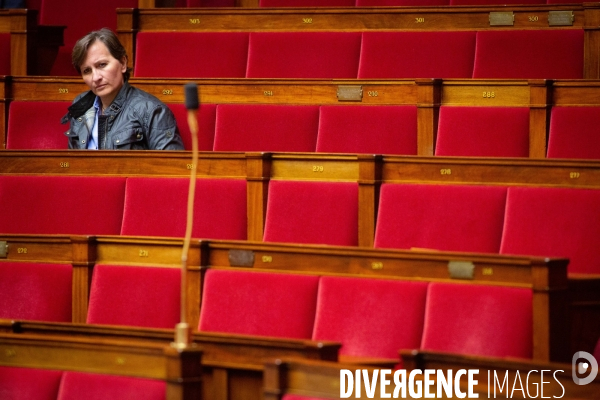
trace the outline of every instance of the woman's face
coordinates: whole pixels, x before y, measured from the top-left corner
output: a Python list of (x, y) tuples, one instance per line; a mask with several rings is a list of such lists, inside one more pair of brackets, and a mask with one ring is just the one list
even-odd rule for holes
[(118, 60), (112, 56), (104, 43), (97, 40), (89, 46), (86, 57), (80, 68), (83, 79), (93, 93), (100, 97), (103, 107), (108, 107), (114, 99), (125, 82), (123, 75), (127, 68), (126, 59)]

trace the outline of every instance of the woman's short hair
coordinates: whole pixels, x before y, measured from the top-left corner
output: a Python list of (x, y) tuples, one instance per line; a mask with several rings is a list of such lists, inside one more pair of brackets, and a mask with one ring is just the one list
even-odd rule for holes
[[(112, 56), (116, 59), (120, 61), (125, 57), (125, 62), (127, 62), (127, 54), (126, 50), (123, 46), (114, 32), (107, 28), (102, 28), (102, 29), (95, 31), (89, 33), (77, 41), (72, 52), (72, 64), (81, 76), (81, 64), (85, 61), (89, 47), (95, 42), (98, 41), (102, 42), (107, 48)], [(124, 80), (128, 81), (130, 74), (130, 68), (127, 68), (126, 72), (123, 73)]]

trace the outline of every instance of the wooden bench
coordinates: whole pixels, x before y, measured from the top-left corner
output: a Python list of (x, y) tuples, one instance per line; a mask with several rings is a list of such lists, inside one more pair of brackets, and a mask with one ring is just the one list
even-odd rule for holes
[(201, 351), (194, 347), (179, 349), (167, 343), (158, 343), (140, 338), (133, 340), (118, 338), (100, 340), (84, 336), (56, 335), (50, 336), (33, 333), (23, 333), (15, 334), (2, 332), (0, 336), (0, 365), (5, 366), (80, 372), (150, 379), (163, 382), (166, 387), (166, 399), (184, 399), (201, 398)]

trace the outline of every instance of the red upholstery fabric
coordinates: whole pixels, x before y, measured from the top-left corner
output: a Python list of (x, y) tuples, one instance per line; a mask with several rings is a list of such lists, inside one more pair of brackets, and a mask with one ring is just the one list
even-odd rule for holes
[(214, 151), (264, 151), (287, 152), (315, 152), (319, 117), (319, 106), (268, 105), (222, 104), (217, 106), (215, 139), (214, 144)]
[(358, 244), (358, 183), (333, 182), (277, 181), (272, 179), (269, 186), (269, 190), (264, 235), (264, 240), (268, 242), (285, 242), (311, 244), (321, 244), (355, 246)]
[(428, 283), (361, 278), (321, 277), (318, 297), (313, 340), (337, 341), (343, 344), (339, 354), (353, 356), (397, 359), (399, 349), (418, 349), (421, 341)]
[(236, 2), (235, 0), (187, 0), (187, 7), (234, 7)]
[(418, 184), (382, 184), (380, 194), (380, 201), (375, 238), (375, 247), (407, 249), (414, 248), (426, 248), (451, 251), (486, 252), (496, 253), (500, 250), (506, 198), (506, 188), (500, 187), (436, 185)]
[(441, 106), (440, 110), (435, 154), (439, 156), (469, 156), (492, 157), (529, 157), (529, 108), (523, 107), (463, 107)]
[(9, 110), (7, 144), (7, 149), (68, 149), (68, 142), (64, 132), (69, 129), (68, 125), (63, 125), (60, 123), (61, 119), (67, 112), (67, 108), (71, 102), (45, 102), (23, 101), (15, 101), (10, 104)]
[(308, 397), (299, 395), (291, 394), (285, 394), (282, 396), (282, 400), (328, 400), (324, 398), (313, 397), (313, 396)]
[(0, 318), (22, 320), (39, 320), (57, 322), (71, 322), (72, 298), (72, 266), (67, 264), (50, 264), (19, 262), (1, 262), (0, 267)]
[(83, 399), (90, 400), (125, 399), (148, 400), (164, 400), (166, 397), (166, 382), (147, 379), (76, 372), (68, 371), (64, 373), (57, 400), (79, 400)]
[(0, 33), (0, 75), (11, 75), (11, 44), (10, 33)]
[[(215, 128), (216, 120), (216, 104), (201, 104), (197, 113), (198, 125), (198, 145), (199, 151), (212, 151), (214, 143)], [(183, 104), (168, 104), (176, 119), (180, 134), (182, 138), (185, 150), (192, 150), (192, 135), (187, 121), (188, 111)]]
[(480, 356), (532, 358), (533, 339), (532, 330), (533, 325), (532, 312), (533, 308), (532, 291), (528, 289), (506, 287), (432, 282), (429, 286), (422, 343), (421, 349)]
[(600, 107), (554, 107), (551, 112), (550, 126), (547, 158), (553, 158), (600, 159), (600, 112)]
[(356, 0), (356, 6), (423, 6), (448, 5), (450, 0)]
[(600, 274), (600, 223), (600, 190), (531, 187), (527, 188), (513, 187), (508, 190), (505, 222), (500, 253), (505, 254), (516, 254), (549, 257), (568, 257), (570, 260), (568, 268), (569, 273)]
[(405, 31), (403, 32), (364, 32), (359, 68), (358, 77), (362, 79), (379, 78), (472, 78), (475, 49), (475, 43), (476, 33), (467, 31), (413, 32)]
[(121, 325), (157, 328), (174, 328), (180, 318), (180, 294), (181, 278), (180, 269), (174, 268), (133, 267), (97, 265), (94, 268), (91, 287), (87, 322), (94, 324)]
[(255, 272), (232, 270), (210, 270), (206, 273), (203, 287), (199, 330), (206, 331), (301, 339), (310, 339), (314, 322), (319, 276)]
[(46, 370), (40, 369), (0, 366), (0, 399), (7, 400), (56, 400), (62, 375), (62, 371)]
[(450, 0), (450, 6), (465, 5), (509, 5), (516, 4), (514, 5), (531, 4), (546, 4), (546, 0)]
[(125, 186), (125, 178), (111, 177), (39, 176), (0, 176), (0, 209), (7, 210), (0, 219), (0, 233), (51, 234), (118, 235), (121, 229)]
[(355, 5), (355, 0), (260, 0), (259, 3), (260, 7), (351, 7)]
[(486, 30), (477, 32), (477, 40), (473, 78), (478, 78), (547, 79), (583, 79), (583, 49), (584, 33), (582, 29), (554, 30), (541, 30), (522, 30), (518, 31), (502, 30)]
[[(183, 237), (186, 229), (189, 178), (128, 178), (126, 190), (122, 230), (121, 235)], [(247, 236), (247, 212), (246, 181), (238, 179), (197, 179), (196, 184), (192, 237), (199, 238), (245, 240)]]
[(322, 106), (320, 110), (320, 116), (316, 150), (320, 152), (347, 153), (394, 154), (417, 155), (417, 106)]
[(362, 37), (360, 32), (251, 32), (249, 43), (247, 77), (252, 78), (356, 78)]
[(50, 75), (55, 76), (74, 76), (78, 74), (71, 64), (71, 51), (76, 41), (91, 31), (106, 27), (116, 31), (117, 21), (116, 8), (138, 8), (138, 0), (106, 0), (102, 2), (102, 7), (94, 7), (93, 12), (90, 12), (90, 2), (78, 0), (41, 0), (40, 23), (44, 25), (61, 25), (66, 26), (64, 33), (64, 45), (60, 49)]
[[(136, 38), (136, 60), (134, 73), (135, 77), (195, 78), (245, 78), (248, 52), (248, 33), (242, 32), (139, 32)], [(157, 60), (169, 60), (169, 62), (157, 62)]]

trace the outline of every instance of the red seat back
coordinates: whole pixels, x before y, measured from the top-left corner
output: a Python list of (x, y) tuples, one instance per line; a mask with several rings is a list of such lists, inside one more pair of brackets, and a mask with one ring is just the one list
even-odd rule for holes
[(319, 106), (271, 105), (222, 104), (217, 106), (216, 127), (214, 146), (214, 151), (232, 151), (315, 152), (319, 115)]
[(315, 276), (303, 275), (210, 269), (206, 274), (203, 285), (199, 330), (217, 332), (265, 336), (301, 339), (310, 339), (313, 330), (319, 277)]
[(360, 32), (251, 32), (250, 37), (248, 55), (248, 65), (246, 77), (251, 78), (346, 78), (355, 79), (357, 75), (362, 36)]
[(68, 140), (64, 133), (69, 129), (67, 125), (61, 125), (61, 118), (67, 113), (67, 109), (70, 104), (69, 102), (54, 102), (14, 101), (10, 104), (9, 110), (7, 138), (7, 149), (68, 149)]
[(268, 242), (285, 242), (311, 244), (322, 244), (354, 246), (358, 245), (358, 183), (336, 182), (270, 181), (264, 235), (264, 240)]
[(380, 78), (472, 78), (476, 33), (467, 31), (412, 32), (408, 31), (400, 32), (364, 32), (358, 77), (362, 79)]
[(429, 287), (421, 349), (470, 355), (501, 357), (531, 358), (533, 353), (533, 316), (532, 291), (527, 289), (507, 287), (431, 282)]
[(68, 371), (64, 372), (57, 400), (79, 400), (83, 398), (87, 400), (125, 399), (148, 400), (164, 400), (166, 397), (166, 385), (164, 381), (139, 378)]
[(397, 248), (401, 249), (422, 248), (451, 251), (486, 252), (497, 253), (500, 249), (506, 198), (506, 188), (500, 187), (411, 184), (382, 184), (380, 194), (380, 201), (376, 229), (374, 246), (380, 248)]
[(473, 78), (483, 79), (496, 78), (525, 79), (583, 79), (584, 39), (584, 29), (550, 30), (536, 29), (534, 30), (483, 30), (477, 32), (477, 40)]
[(508, 189), (506, 214), (500, 253), (505, 254), (517, 254), (547, 257), (565, 257), (570, 259), (568, 269), (569, 273), (600, 274), (600, 209), (600, 190), (532, 187), (513, 187)]
[(180, 298), (181, 276), (179, 268), (131, 267), (107, 265), (95, 265), (93, 273), (87, 319), (87, 323), (95, 324), (118, 325), (157, 328), (173, 328), (180, 320)]
[(439, 156), (467, 156), (490, 157), (529, 157), (529, 127), (530, 123), (529, 108), (523, 107), (464, 107), (442, 106), (440, 109), (435, 154)]
[(16, 367), (0, 366), (0, 398), (7, 400), (56, 400), (63, 371)]
[[(359, 278), (329, 277), (322, 277), (319, 288), (313, 340), (337, 341), (342, 344), (339, 354), (362, 357), (383, 358), (397, 358), (399, 349), (419, 349), (422, 333), (428, 282), (415, 282)], [(382, 304), (392, 305), (392, 313), (388, 307), (381, 307)]]
[[(199, 109), (196, 115), (198, 123), (198, 147), (199, 151), (212, 151), (214, 143), (215, 128), (216, 120), (216, 104), (201, 104)], [(188, 111), (183, 104), (179, 103), (177, 104), (168, 104), (168, 106), (173, 113), (177, 122), (177, 124), (184, 146), (184, 150), (192, 150), (192, 136), (188, 122)]]
[[(188, 78), (245, 78), (248, 52), (248, 33), (242, 32), (141, 32), (137, 34), (134, 76), (139, 77)], [(169, 60), (169, 62), (157, 62), (157, 60)]]
[(600, 121), (600, 107), (553, 107), (551, 114), (547, 158), (600, 159), (600, 126), (597, 121)]
[(0, 267), (0, 318), (20, 320), (38, 320), (56, 322), (72, 322), (72, 266), (67, 264), (51, 264), (20, 262), (1, 262)]
[(260, 7), (351, 7), (355, 5), (355, 0), (259, 0)]
[(118, 235), (121, 229), (125, 187), (125, 178), (115, 177), (40, 176), (0, 176), (0, 209), (7, 210), (0, 219), (0, 232), (5, 233), (34, 234), (70, 234), (93, 235)]
[[(189, 178), (128, 178), (127, 182), (123, 220), (121, 234), (135, 236), (153, 236), (184, 237), (187, 219), (187, 207), (189, 187)], [(246, 181), (231, 179), (197, 179), (196, 184), (192, 237), (199, 238), (245, 240), (247, 236)], [(160, 212), (148, 212), (148, 210), (160, 210)]]
[(343, 153), (393, 154), (412, 155), (417, 155), (417, 106), (321, 106), (316, 150), (320, 152)]

